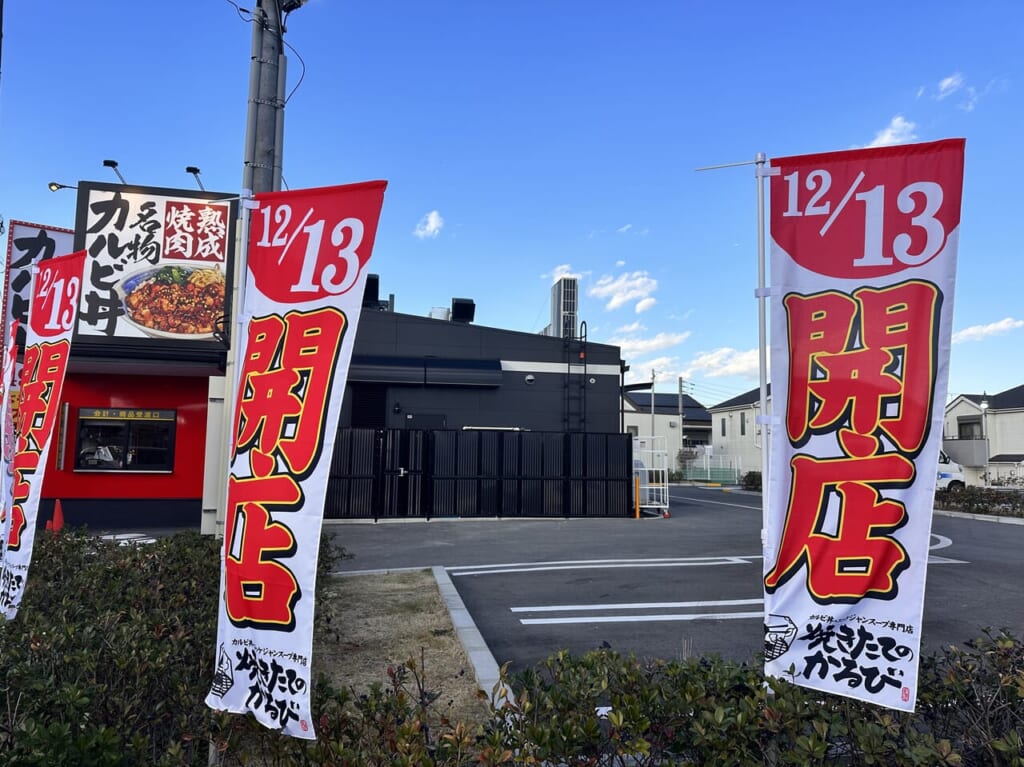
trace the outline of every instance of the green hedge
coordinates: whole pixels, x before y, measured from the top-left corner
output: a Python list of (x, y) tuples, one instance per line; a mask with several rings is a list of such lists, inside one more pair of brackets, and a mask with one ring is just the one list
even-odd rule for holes
[(940, 509), (970, 513), (994, 515), (1020, 518), (1024, 517), (1024, 491), (969, 486), (960, 490), (940, 490), (935, 493), (935, 507)]
[[(390, 684), (365, 690), (333, 689), (322, 679), (313, 691), (318, 740), (310, 742), (281, 737), (245, 717), (214, 714), (203, 704), (213, 667), (219, 545), (212, 539), (185, 533), (149, 545), (121, 546), (66, 531), (40, 535), (27, 595), (16, 620), (0, 628), (0, 765), (208, 765), (212, 746), (217, 764), (233, 765), (594, 765), (1024, 765), (1024, 646), (1005, 632), (984, 632), (979, 639), (922, 660), (917, 713), (907, 715), (763, 678), (759, 659), (749, 665), (708, 658), (679, 661), (643, 661), (604, 650), (577, 656), (559, 652), (537, 667), (513, 675), (504, 670), (485, 722), (453, 723), (436, 711), (439, 691), (425, 688), (422, 670), (413, 661), (389, 670)], [(338, 553), (322, 545), (321, 574), (332, 566)], [(318, 608), (318, 622), (333, 618)]]

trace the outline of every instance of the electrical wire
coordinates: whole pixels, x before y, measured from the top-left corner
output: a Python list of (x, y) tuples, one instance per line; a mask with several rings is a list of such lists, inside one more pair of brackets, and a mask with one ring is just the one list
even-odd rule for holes
[(286, 105), (302, 83), (306, 72), (306, 66), (304, 61), (298, 51), (289, 43), (282, 38), (282, 41), (287, 48), (291, 50), (299, 61), (301, 68), (300, 76), (295, 84), (284, 100)]
[[(250, 10), (241, 7), (236, 3), (232, 0), (225, 0), (235, 8), (236, 12), (241, 20), (247, 22), (251, 21), (252, 13)], [(248, 18), (244, 15), (249, 14)]]
[[(298, 60), (301, 68), (298, 80), (283, 100), (286, 105), (303, 82), (306, 72), (306, 66), (303, 58), (296, 48), (283, 38), (287, 20), (291, 12), (281, 13), (279, 4), (277, 4), (278, 12), (278, 23), (275, 30), (281, 44), (289, 49)], [(225, 0), (235, 8), (240, 18), (244, 21), (252, 21), (254, 17), (252, 11), (241, 7), (233, 0)], [(265, 30), (270, 30), (271, 28), (264, 17), (263, 24)], [(249, 14), (248, 18), (243, 14)]]

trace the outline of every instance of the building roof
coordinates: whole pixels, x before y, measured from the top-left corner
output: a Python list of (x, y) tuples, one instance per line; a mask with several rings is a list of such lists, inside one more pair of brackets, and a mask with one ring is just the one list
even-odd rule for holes
[[(709, 408), (709, 410), (729, 409), (756, 404), (760, 402), (760, 386)], [(770, 397), (771, 389), (771, 384), (767, 383), (767, 393)]]
[(966, 394), (960, 395), (976, 404), (980, 407), (982, 401), (987, 398), (990, 410), (1024, 409), (1024, 384), (1023, 384), (992, 395), (980, 394)]
[[(705, 407), (691, 396), (683, 393), (683, 419), (690, 422), (710, 422), (710, 415)], [(678, 415), (679, 410), (678, 406), (679, 398), (677, 393), (656, 393), (654, 402), (655, 414), (668, 415)], [(649, 413), (651, 405), (651, 392), (635, 392), (627, 391), (623, 395), (637, 411), (643, 413)]]

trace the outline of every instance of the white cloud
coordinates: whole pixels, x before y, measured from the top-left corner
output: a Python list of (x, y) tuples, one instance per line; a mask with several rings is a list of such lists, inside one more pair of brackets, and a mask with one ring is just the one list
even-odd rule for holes
[(680, 333), (671, 333), (661, 332), (650, 338), (613, 338), (606, 342), (611, 345), (619, 346), (624, 359), (629, 359), (676, 346), (685, 341), (690, 335), (690, 331)]
[(955, 93), (963, 87), (965, 80), (961, 73), (954, 73), (954, 74), (941, 80), (938, 84), (936, 96), (935, 98), (940, 101)]
[(638, 383), (642, 381), (649, 382), (651, 378), (651, 370), (655, 372), (655, 383), (664, 383), (678, 380), (677, 369), (680, 361), (675, 357), (664, 356), (642, 362), (632, 367), (626, 374), (625, 379), (626, 383)]
[(582, 273), (572, 269), (571, 264), (560, 264), (555, 267), (552, 272), (551, 277), (553, 283), (562, 277), (575, 277), (578, 279), (582, 277)]
[(639, 320), (630, 324), (619, 327), (614, 332), (617, 334), (627, 334), (634, 333), (647, 329)]
[(620, 268), (625, 265), (625, 261), (623, 260), (617, 260), (615, 264), (616, 267), (620, 267)]
[(632, 227), (632, 223), (628, 223), (623, 226), (618, 228), (615, 232), (622, 234), (627, 233)]
[(980, 95), (974, 87), (967, 87), (965, 90), (965, 97), (961, 102), (957, 104), (957, 108), (967, 112), (973, 111), (976, 105)]
[(1024, 320), (1014, 319), (1008, 317), (996, 322), (983, 325), (977, 325), (968, 327), (953, 333), (951, 342), (955, 344), (965, 342), (982, 340), (991, 336), (1003, 334), (1019, 328), (1024, 327)]
[(609, 310), (617, 309), (634, 299), (641, 300), (646, 298), (658, 288), (657, 280), (649, 277), (647, 271), (636, 271), (631, 273), (624, 273), (616, 277), (608, 275), (602, 276), (588, 292), (590, 296), (607, 300), (605, 308)]
[(412, 233), (419, 239), (436, 238), (440, 232), (444, 225), (444, 219), (437, 210), (432, 210), (421, 218), (419, 222)]
[(649, 310), (657, 303), (657, 299), (648, 296), (637, 303), (634, 308), (635, 312), (639, 314)]
[(741, 351), (727, 347), (723, 347), (718, 349), (698, 354), (681, 374), (688, 379), (699, 373), (708, 378), (731, 376), (739, 376), (751, 378), (757, 378), (759, 374), (759, 355), (757, 349)]
[(924, 95), (926, 90), (924, 86), (919, 86), (916, 92), (915, 98), (919, 100)]
[(916, 124), (907, 120), (901, 115), (896, 115), (885, 128), (878, 132), (875, 137), (867, 146), (872, 147), (887, 146), (911, 142), (917, 138), (915, 131)]

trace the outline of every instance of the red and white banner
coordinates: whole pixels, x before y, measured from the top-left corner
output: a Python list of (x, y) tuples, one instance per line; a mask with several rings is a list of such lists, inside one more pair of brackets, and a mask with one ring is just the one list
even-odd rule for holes
[(10, 529), (10, 516), (8, 512), (12, 505), (13, 461), (15, 446), (12, 399), (14, 395), (14, 378), (19, 348), (16, 341), (19, 322), (16, 318), (11, 324), (9, 336), (4, 354), (0, 385), (0, 428), (3, 432), (0, 436), (0, 532), (0, 562), (2, 562), (4, 543), (8, 537)]
[(3, 557), (0, 569), (0, 609), (8, 621), (14, 619), (21, 603), (32, 555), (40, 496), (52, 436), (57, 418), (81, 289), (86, 254), (84, 250), (64, 256), (42, 261), (36, 266), (32, 286), (25, 350), (20, 377), (20, 402), (15, 426), (16, 442), (13, 464), (11, 507), (7, 510), (9, 529), (3, 543)]
[(386, 182), (379, 182), (257, 195), (258, 209), (252, 211), (244, 300), (244, 350), (239, 357), (227, 502), (215, 676), (206, 702), (211, 708), (238, 713), (251, 712), (261, 724), (295, 737), (314, 739), (310, 702), (315, 577), (326, 488), (340, 410)]
[(771, 165), (772, 421), (765, 552), (766, 673), (804, 686), (911, 712), (915, 707), (931, 517), (946, 395), (963, 176), (964, 140), (947, 140), (931, 143), (772, 159)]
[(21, 322), (19, 343), (23, 344), (29, 308), (33, 266), (41, 261), (72, 252), (74, 248), (74, 231), (66, 228), (47, 226), (12, 219), (9, 223), (9, 236), (7, 249), (3, 305), (5, 331), (10, 329), (13, 321)]

